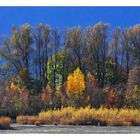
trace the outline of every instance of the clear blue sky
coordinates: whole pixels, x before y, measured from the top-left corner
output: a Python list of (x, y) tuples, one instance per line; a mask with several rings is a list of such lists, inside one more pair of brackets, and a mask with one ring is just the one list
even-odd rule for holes
[(117, 26), (124, 28), (140, 23), (140, 7), (0, 7), (0, 34), (6, 34), (8, 35), (11, 31), (11, 27), (14, 25), (18, 26), (18, 27), (24, 23), (28, 23), (32, 25), (31, 26), (35, 27), (39, 22), (50, 24), (52, 28), (56, 27), (56, 26), (62, 29), (66, 27), (71, 27), (80, 25), (83, 28), (89, 25), (93, 25), (96, 23), (101, 21), (106, 23), (110, 23), (111, 25), (111, 29), (115, 28)]

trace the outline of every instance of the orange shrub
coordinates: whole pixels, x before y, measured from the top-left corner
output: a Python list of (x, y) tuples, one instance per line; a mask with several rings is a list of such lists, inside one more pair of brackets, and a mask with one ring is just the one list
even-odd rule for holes
[(66, 125), (75, 124), (87, 124), (98, 125), (98, 124), (102, 125), (121, 126), (140, 125), (140, 111), (138, 110), (132, 110), (122, 109), (120, 110), (116, 109), (112, 109), (102, 108), (96, 109), (88, 107), (84, 108), (76, 109), (72, 107), (68, 107), (60, 110), (52, 110), (45, 112), (41, 112), (39, 115), (39, 119), (41, 123), (50, 124), (62, 124)]
[(71, 107), (66, 107), (68, 108), (64, 108), (60, 110), (50, 110), (46, 112), (43, 112), (39, 113), (39, 120), (42, 122), (40, 123), (51, 124), (60, 124), (58, 123), (63, 124), (68, 124), (70, 123), (74, 112), (75, 112), (75, 108)]
[(35, 122), (39, 121), (39, 118), (36, 116), (17, 116), (16, 121), (17, 123), (22, 124), (35, 124)]
[(113, 108), (116, 107), (119, 101), (120, 100), (118, 94), (117, 96), (117, 91), (115, 89), (111, 89), (107, 96), (107, 101), (106, 99), (105, 107), (109, 108)]
[(83, 125), (87, 124), (96, 125), (102, 125), (121, 126), (140, 125), (140, 110), (124, 109), (119, 110), (117, 109), (112, 109), (102, 108), (102, 107), (98, 109), (88, 107), (84, 108), (81, 108), (77, 109), (73, 107), (66, 107), (68, 108), (63, 108), (60, 110), (50, 110), (46, 112), (43, 112), (39, 113), (38, 117), (34, 116), (21, 116), (17, 117), (17, 123), (30, 124), (40, 125), (41, 124), (51, 124), (55, 125), (60, 124), (67, 125), (76, 124)]
[(0, 129), (8, 129), (10, 127), (11, 119), (12, 118), (6, 117), (0, 117)]

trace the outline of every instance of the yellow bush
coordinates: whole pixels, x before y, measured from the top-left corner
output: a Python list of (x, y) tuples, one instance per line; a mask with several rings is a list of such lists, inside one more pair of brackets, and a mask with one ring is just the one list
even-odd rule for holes
[(16, 122), (20, 124), (27, 124), (27, 116), (17, 116), (16, 118)]
[(17, 116), (16, 121), (17, 123), (22, 124), (35, 124), (35, 122), (39, 121), (39, 120), (38, 116)]
[(134, 109), (121, 109), (118, 114), (117, 117), (118, 115), (118, 119), (119, 118), (124, 122), (132, 122), (133, 124), (136, 123), (140, 124), (140, 110)]
[(102, 108), (102, 107), (98, 109), (88, 107), (84, 108), (81, 108), (77, 109), (73, 107), (66, 107), (68, 108), (63, 108), (60, 110), (50, 110), (46, 112), (43, 112), (39, 113), (38, 117), (34, 116), (21, 116), (17, 117), (17, 123), (22, 123), (35, 124), (38, 120), (40, 124), (62, 124), (66, 125), (77, 124), (87, 124), (98, 125), (98, 124), (102, 125), (121, 126), (140, 125), (140, 110), (124, 109), (119, 110), (117, 109), (112, 109)]
[(74, 111), (75, 113), (75, 108), (69, 107), (68, 108), (64, 108), (60, 110), (50, 110), (46, 112), (43, 112), (39, 113), (39, 118), (42, 124), (43, 123), (49, 124), (53, 124), (56, 123), (54, 124), (62, 123), (60, 124), (65, 124), (66, 122), (65, 122), (67, 118), (67, 122), (68, 124), (68, 120), (71, 121)]
[(77, 110), (76, 111), (73, 115), (73, 118), (72, 119), (74, 124), (88, 124), (86, 123), (90, 124), (88, 123), (93, 123), (94, 120), (95, 122), (95, 109), (91, 109), (88, 107), (84, 108), (81, 108)]

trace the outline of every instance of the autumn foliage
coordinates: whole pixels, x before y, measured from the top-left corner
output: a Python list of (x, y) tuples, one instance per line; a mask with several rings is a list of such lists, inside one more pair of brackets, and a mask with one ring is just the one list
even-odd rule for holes
[(20, 124), (35, 124), (38, 120), (39, 122), (39, 118), (36, 116), (19, 116), (16, 118), (16, 122)]
[(109, 108), (118, 107), (116, 106), (119, 101), (120, 100), (118, 94), (117, 96), (117, 91), (115, 89), (111, 89), (108, 94), (107, 97), (107, 99), (105, 105), (108, 109)]
[[(21, 116), (16, 120), (19, 122), (23, 120), (28, 121), (25, 123), (33, 123), (36, 119), (36, 115), (41, 112), (40, 118), (51, 123), (83, 123), (88, 120), (96, 120), (98, 119), (109, 124), (114, 123), (115, 119), (119, 122), (122, 121), (115, 117), (117, 109), (126, 108), (140, 109), (140, 46), (140, 25), (138, 24), (123, 30), (117, 27), (110, 35), (110, 25), (105, 23), (100, 22), (92, 26), (84, 28), (76, 27), (67, 29), (61, 35), (61, 31), (57, 28), (53, 29), (48, 25), (44, 25), (40, 23), (34, 28), (27, 23), (22, 25), (19, 27), (13, 27), (10, 35), (2, 37), (0, 48), (0, 56), (2, 63), (0, 70), (0, 116), (8, 116), (14, 118)], [(137, 112), (123, 110), (120, 116), (124, 116), (129, 119), (128, 112), (132, 113)], [(108, 114), (114, 119), (107, 120)], [(99, 107), (104, 107), (108, 109), (102, 109)], [(135, 116), (130, 115), (130, 119)], [(127, 119), (123, 121), (128, 121)]]
[(6, 117), (0, 117), (0, 129), (8, 129), (10, 127), (11, 119), (12, 118)]
[(73, 73), (68, 75), (67, 80), (66, 89), (68, 96), (81, 96), (82, 95), (84, 90), (85, 90), (85, 83), (84, 76), (80, 69), (78, 67)]
[(85, 84), (84, 74), (83, 74), (79, 68), (77, 68), (73, 73), (68, 75), (66, 83), (66, 91), (67, 95), (70, 99), (70, 104), (75, 106), (79, 106), (82, 105), (82, 101), (84, 96)]
[(102, 108), (102, 107), (98, 109), (87, 107), (78, 109), (74, 107), (66, 107), (68, 108), (63, 108), (60, 110), (49, 110), (45, 112), (40, 112), (38, 116), (38, 118), (41, 124), (51, 124), (56, 125), (60, 124), (67, 125), (76, 125), (74, 124), (83, 125), (100, 125), (117, 126), (127, 126), (136, 125), (140, 125), (140, 111), (136, 109), (119, 109), (121, 110), (116, 109), (112, 109)]

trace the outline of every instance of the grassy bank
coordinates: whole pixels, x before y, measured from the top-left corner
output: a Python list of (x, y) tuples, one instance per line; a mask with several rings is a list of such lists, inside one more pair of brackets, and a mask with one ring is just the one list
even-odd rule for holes
[(85, 108), (76, 109), (72, 107), (68, 107), (60, 110), (51, 110), (44, 112), (39, 113), (39, 115), (37, 116), (18, 116), (17, 119), (17, 123), (24, 124), (37, 124), (35, 125), (44, 124), (51, 124), (55, 125), (59, 124), (68, 125), (100, 125), (119, 126), (129, 126), (134, 125), (134, 126), (138, 125), (139, 127), (140, 123), (140, 110), (124, 109), (119, 109), (121, 110), (115, 109), (108, 109), (104, 108), (96, 109), (87, 107)]
[(0, 117), (0, 129), (9, 129), (10, 128), (11, 118), (7, 117)]

